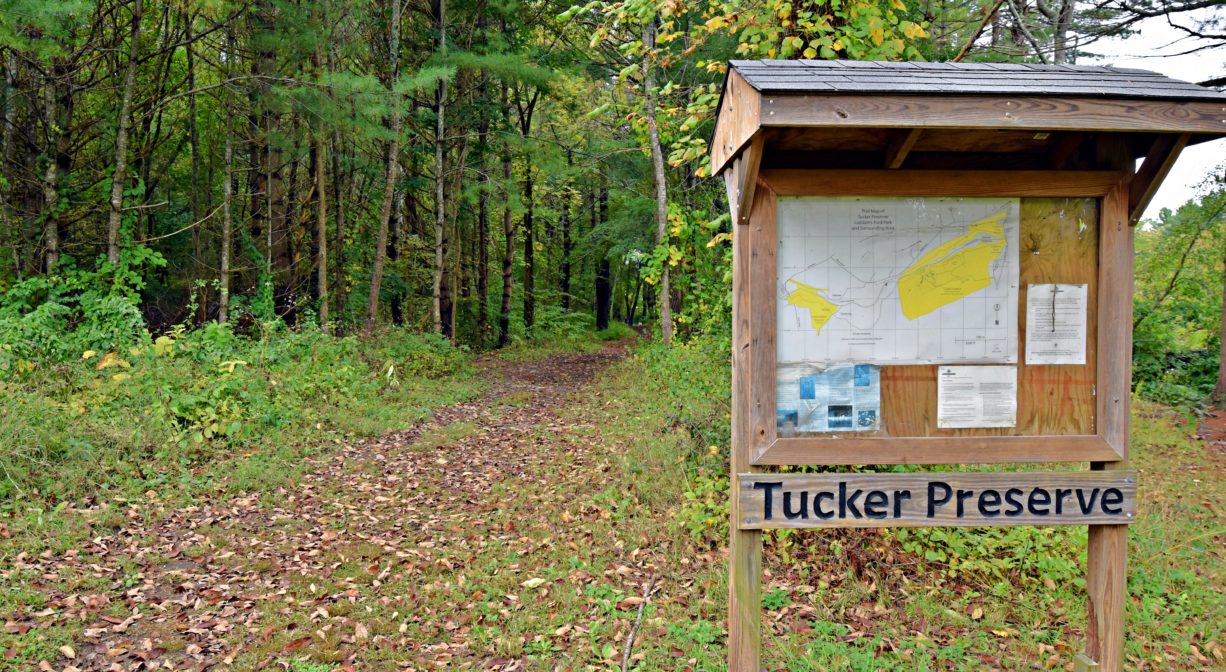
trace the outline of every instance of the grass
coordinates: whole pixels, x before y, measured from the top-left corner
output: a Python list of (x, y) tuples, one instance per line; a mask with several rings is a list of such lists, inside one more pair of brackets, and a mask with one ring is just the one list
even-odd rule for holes
[[(302, 671), (325, 670), (350, 659), (359, 669), (458, 667), (492, 659), (523, 660), (529, 670), (620, 668), (622, 652), (646, 585), (656, 582), (633, 647), (635, 670), (722, 670), (725, 666), (726, 565), (721, 548), (725, 534), (728, 403), (726, 342), (702, 341), (668, 350), (651, 345), (609, 370), (569, 403), (543, 414), (532, 396), (519, 392), (496, 398), (473, 416), (424, 431), (403, 463), (346, 463), (363, 486), (391, 473), (413, 483), (404, 495), (417, 509), (337, 489), (318, 516), (258, 532), (279, 539), (287, 555), (324, 530), (356, 537), (339, 539), (279, 583), (277, 599), (258, 602), (260, 638), (236, 628), (232, 641), (246, 643), (233, 668), (248, 669), (271, 663)], [(1066, 669), (1083, 645), (1085, 532), (1077, 528), (995, 528), (982, 530), (780, 531), (767, 534), (763, 598), (765, 664), (772, 670), (915, 670)], [(1226, 455), (1195, 438), (1187, 417), (1157, 404), (1134, 402), (1133, 465), (1140, 473), (1140, 519), (1130, 530), (1127, 670), (1200, 670), (1226, 667), (1226, 544)], [(0, 639), (0, 649), (15, 648), (22, 661), (36, 661), (79, 636), (79, 624)], [(30, 586), (39, 577), (18, 571), (5, 578), (0, 610), (37, 611), (46, 597)], [(48, 511), (39, 533), (85, 538), (63, 511)], [(199, 529), (204, 549), (247, 544), (237, 530)], [(245, 565), (241, 553), (231, 558), (238, 573), (270, 571), (267, 556)], [(518, 428), (510, 437), (488, 437), (486, 429), (505, 418)], [(89, 520), (94, 527), (121, 524), (120, 507)], [(83, 576), (72, 590), (83, 594), (108, 588)], [(490, 484), (461, 491), (447, 475)], [(519, 362), (541, 359), (523, 348), (509, 354)], [(420, 511), (431, 511), (433, 525), (418, 527)], [(485, 456), (488, 464), (474, 457), (457, 467), (456, 455)], [(239, 455), (230, 467), (259, 457)], [(404, 469), (420, 459), (423, 470)]]

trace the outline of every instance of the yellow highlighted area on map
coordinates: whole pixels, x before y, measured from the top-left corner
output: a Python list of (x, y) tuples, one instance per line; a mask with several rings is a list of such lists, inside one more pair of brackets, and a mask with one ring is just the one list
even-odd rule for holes
[[(1006, 213), (1001, 212), (968, 225), (966, 233), (933, 249), (904, 270), (898, 282), (899, 297), (903, 314), (908, 320), (915, 320), (991, 285), (990, 266), (1005, 248), (1006, 240), (1003, 222)], [(812, 313), (815, 328), (817, 324), (816, 313)]]
[(818, 334), (835, 314), (840, 308), (820, 294), (827, 289), (821, 288), (815, 288), (795, 280), (786, 281), (796, 287), (787, 295), (787, 303), (809, 311), (811, 324)]

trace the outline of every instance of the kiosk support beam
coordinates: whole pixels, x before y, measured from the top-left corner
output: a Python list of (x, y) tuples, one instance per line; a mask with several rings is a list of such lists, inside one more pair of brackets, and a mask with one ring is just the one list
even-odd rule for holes
[(1131, 184), (1129, 192), (1129, 221), (1134, 224), (1138, 222), (1160, 185), (1191, 138), (1190, 134), (1172, 135), (1164, 134), (1157, 137), (1147, 154)]
[[(1086, 655), (1097, 664), (1102, 672), (1122, 672), (1124, 657), (1124, 622), (1126, 591), (1128, 529), (1126, 525), (1089, 525), (1087, 556), (1087, 588), (1088, 606)], [(1131, 325), (1133, 284), (1133, 230), (1130, 225), (1130, 202), (1131, 180), (1124, 180), (1103, 199), (1100, 232), (1100, 273), (1111, 280), (1100, 299), (1099, 324), (1105, 326), (1100, 331), (1099, 353), (1131, 353), (1131, 330), (1109, 325)], [(1129, 362), (1117, 356), (1100, 360), (1100, 379), (1108, 383), (1100, 388), (1098, 415), (1103, 436), (1126, 458), (1129, 433)], [(1129, 468), (1126, 460), (1091, 463), (1091, 470), (1116, 470)]]
[(764, 317), (756, 316), (752, 309), (755, 295), (774, 291), (774, 279), (754, 271), (762, 266), (752, 259), (775, 251), (769, 247), (772, 240), (761, 233), (764, 227), (773, 228), (776, 215), (774, 194), (767, 188), (755, 189), (754, 201), (742, 205), (749, 210), (748, 225), (734, 227), (733, 266), (733, 363), (732, 396), (731, 489), (728, 667), (730, 672), (760, 672), (761, 618), (762, 532), (758, 530), (742, 530), (738, 528), (739, 512), (738, 508), (739, 474), (762, 470), (751, 465), (754, 445), (752, 383), (753, 377), (775, 373), (753, 370), (754, 351), (761, 346), (754, 342), (755, 334), (762, 332), (755, 320), (774, 319), (774, 313)]

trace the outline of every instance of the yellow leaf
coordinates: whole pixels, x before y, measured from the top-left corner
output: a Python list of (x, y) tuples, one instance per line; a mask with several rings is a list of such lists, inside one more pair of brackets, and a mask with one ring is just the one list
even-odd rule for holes
[(92, 350), (87, 350), (83, 353), (82, 358), (83, 360), (87, 360), (92, 358), (96, 356), (96, 352)]
[(124, 368), (130, 368), (130, 364), (125, 360), (121, 358), (116, 354), (112, 352), (108, 352), (96, 366), (96, 370), (100, 370), (111, 367), (117, 366)]
[(154, 346), (155, 353), (160, 356), (164, 356), (173, 352), (175, 345), (175, 340), (167, 336), (163, 335), (158, 337), (155, 341)]
[(539, 587), (545, 583), (545, 579), (541, 578), (531, 578), (521, 583), (523, 587), (531, 589)]
[(983, 611), (981, 607), (977, 607), (972, 611), (971, 618), (974, 620), (980, 620), (983, 616)]
[(129, 380), (131, 377), (131, 375), (125, 372), (120, 372), (122, 373), (117, 373), (112, 376), (112, 380), (116, 382), (123, 382)]
[(247, 362), (242, 360), (230, 360), (219, 363), (219, 370), (224, 370), (228, 373), (233, 373), (233, 372), (237, 366), (243, 366), (247, 364)]

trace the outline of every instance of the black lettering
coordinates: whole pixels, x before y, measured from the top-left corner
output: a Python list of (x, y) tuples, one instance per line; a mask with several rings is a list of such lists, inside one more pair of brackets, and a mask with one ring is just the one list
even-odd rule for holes
[(1108, 488), (1103, 493), (1101, 499), (1101, 507), (1104, 513), (1111, 515), (1118, 515), (1122, 513), (1122, 507), (1118, 505), (1123, 504), (1124, 498), (1122, 491), (1116, 488)]
[(894, 510), (893, 517), (896, 519), (901, 517), (901, 513), (902, 501), (911, 499), (911, 492), (908, 490), (894, 490)]
[(785, 518), (790, 520), (800, 518), (808, 518), (808, 492), (800, 491), (800, 506), (799, 511), (793, 511), (791, 506), (793, 493), (789, 491), (785, 491), (783, 495), (783, 510)]
[(834, 496), (833, 492), (823, 491), (816, 493), (814, 500), (814, 510), (815, 514), (818, 518), (823, 520), (832, 518), (835, 514), (833, 510), (829, 511), (825, 510), (822, 506), (823, 500), (834, 501)]
[(845, 482), (840, 482), (839, 487), (839, 518), (846, 518), (849, 509), (853, 517), (858, 519), (863, 517), (860, 512), (856, 507), (857, 503), (856, 501), (862, 493), (860, 489), (855, 490), (848, 498), (847, 491), (847, 486)]
[(1098, 497), (1100, 490), (1099, 488), (1094, 488), (1091, 492), (1088, 502), (1083, 498), (1083, 490), (1079, 488), (1077, 491), (1077, 497), (1080, 508), (1083, 515), (1088, 515), (1092, 510)]
[(965, 501), (973, 496), (974, 492), (970, 490), (963, 490), (959, 489), (957, 493), (957, 499), (956, 516), (960, 518), (964, 517), (964, 505)]
[(1033, 515), (1039, 515), (1044, 516), (1049, 514), (1050, 512), (1046, 507), (1050, 505), (1051, 501), (1051, 496), (1049, 492), (1040, 488), (1034, 488), (1031, 492), (1028, 498), (1027, 509)]
[(1010, 508), (1003, 513), (1007, 516), (1014, 517), (1020, 515), (1025, 508), (1019, 498), (1024, 494), (1023, 490), (1016, 488), (1009, 488), (1005, 494), (1005, 500)]
[(764, 520), (771, 520), (773, 516), (772, 505), (773, 496), (772, 489), (782, 489), (782, 482), (755, 482), (752, 487), (756, 490), (764, 490), (764, 508), (763, 510)]
[(869, 492), (865, 497), (864, 506), (864, 512), (869, 518), (880, 519), (886, 518), (888, 514), (889, 497), (886, 492), (873, 490)]
[(1001, 497), (999, 491), (992, 489), (987, 489), (980, 494), (977, 504), (979, 514), (984, 517), (992, 517), (1000, 515), (999, 507), (1001, 503)]
[[(943, 506), (949, 501), (952, 496), (952, 488), (944, 482), (935, 481), (928, 484), (928, 500), (927, 517), (932, 519), (935, 515), (935, 510), (937, 506)], [(939, 498), (936, 494), (937, 487), (943, 489), (944, 493)]]
[(1060, 516), (1063, 512), (1063, 504), (1064, 500), (1072, 496), (1074, 490), (1068, 489), (1056, 488), (1055, 505), (1055, 513)]

